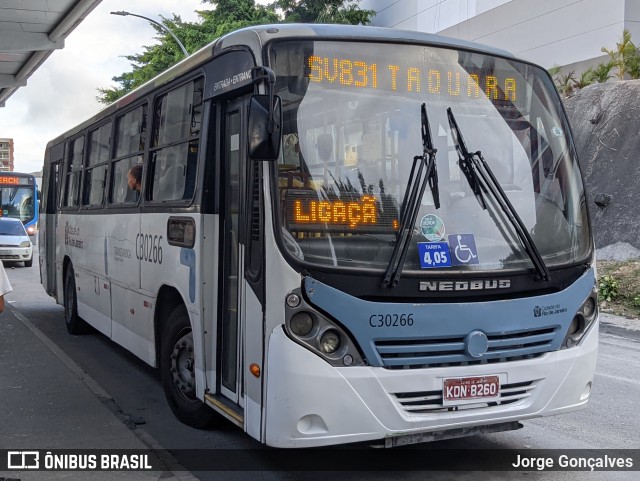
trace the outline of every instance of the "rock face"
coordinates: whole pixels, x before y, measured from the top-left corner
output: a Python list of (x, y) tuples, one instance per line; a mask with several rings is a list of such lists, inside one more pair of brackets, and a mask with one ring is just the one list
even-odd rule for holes
[(632, 80), (590, 85), (564, 101), (571, 124), (580, 163), (584, 174), (596, 247), (601, 248), (620, 242), (628, 243), (636, 249), (640, 248), (640, 80)]

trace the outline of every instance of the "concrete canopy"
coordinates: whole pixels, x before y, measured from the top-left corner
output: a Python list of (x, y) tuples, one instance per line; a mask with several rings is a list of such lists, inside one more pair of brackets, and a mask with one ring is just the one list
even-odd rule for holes
[(26, 85), (28, 79), (54, 50), (63, 48), (65, 39), (95, 7), (100, 4), (102, 0), (1, 0), (0, 5), (0, 107), (4, 107), (6, 100), (21, 87)]

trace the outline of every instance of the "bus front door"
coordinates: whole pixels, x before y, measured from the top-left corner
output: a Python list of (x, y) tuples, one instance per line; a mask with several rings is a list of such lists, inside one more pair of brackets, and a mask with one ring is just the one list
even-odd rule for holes
[(247, 101), (244, 97), (228, 101), (223, 119), (225, 126), (222, 150), (223, 157), (222, 168), (222, 203), (221, 214), (222, 240), (220, 258), (220, 297), (222, 301), (220, 317), (218, 366), (217, 370), (220, 393), (242, 409), (244, 407), (243, 388), (243, 363), (244, 313), (243, 304), (244, 294), (243, 265), (244, 251), (243, 247), (244, 228), (242, 220), (245, 208), (246, 170), (246, 131), (245, 122)]
[(58, 221), (58, 214), (59, 196), (61, 180), (60, 178), (61, 172), (60, 161), (49, 164), (48, 183), (46, 187), (47, 202), (45, 210), (40, 221), (40, 231), (38, 234), (38, 242), (41, 271), (41, 279), (43, 283), (46, 282), (45, 287), (46, 292), (53, 297), (57, 296), (58, 292), (62, 293), (62, 288), (58, 289), (57, 283), (56, 248), (56, 233)]

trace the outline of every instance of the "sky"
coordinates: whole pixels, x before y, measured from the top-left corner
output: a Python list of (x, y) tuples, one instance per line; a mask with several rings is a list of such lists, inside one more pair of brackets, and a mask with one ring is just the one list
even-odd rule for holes
[(160, 21), (159, 15), (170, 17), (172, 13), (179, 14), (183, 20), (194, 21), (198, 19), (195, 11), (211, 9), (211, 4), (202, 4), (200, 0), (103, 0), (66, 39), (64, 48), (53, 52), (28, 80), (27, 86), (19, 88), (6, 102), (6, 106), (0, 109), (0, 138), (14, 138), (15, 172), (36, 172), (41, 171), (47, 142), (69, 129), (94, 115), (105, 106), (96, 100), (98, 87), (109, 88), (116, 85), (110, 78), (130, 70), (129, 62), (122, 56), (142, 52), (142, 46), (155, 44), (155, 31), (145, 19), (109, 15), (111, 11), (125, 10)]

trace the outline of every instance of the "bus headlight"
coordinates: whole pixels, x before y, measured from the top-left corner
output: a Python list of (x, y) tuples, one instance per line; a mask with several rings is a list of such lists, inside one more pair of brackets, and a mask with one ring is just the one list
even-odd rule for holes
[(292, 340), (320, 356), (332, 365), (337, 367), (354, 366), (362, 366), (366, 364), (355, 343), (346, 330), (335, 321), (322, 314), (309, 305), (302, 296), (299, 290), (288, 294), (284, 300), (286, 316), (285, 331)]
[(35, 226), (29, 226), (26, 230), (29, 235), (34, 235), (36, 233), (36, 229)]
[(563, 342), (562, 349), (570, 348), (578, 345), (584, 336), (593, 324), (598, 314), (598, 295), (597, 290), (594, 289), (588, 298), (587, 297), (576, 313), (570, 324)]
[(290, 327), (292, 332), (296, 335), (302, 337), (306, 336), (310, 332), (313, 327), (313, 319), (309, 313), (305, 312), (298, 312), (291, 317), (290, 323)]
[(582, 308), (582, 312), (585, 318), (592, 318), (597, 308), (596, 300), (592, 297), (590, 296), (583, 304)]
[(331, 354), (335, 352), (339, 348), (340, 344), (340, 337), (338, 333), (332, 330), (328, 330), (321, 336), (320, 341), (320, 350), (327, 354)]

